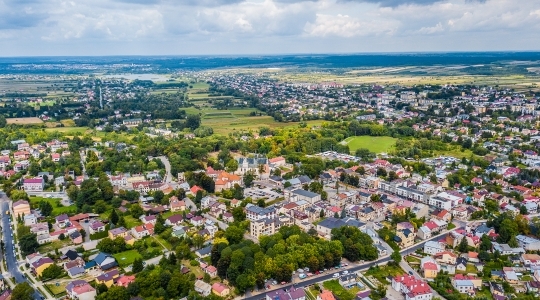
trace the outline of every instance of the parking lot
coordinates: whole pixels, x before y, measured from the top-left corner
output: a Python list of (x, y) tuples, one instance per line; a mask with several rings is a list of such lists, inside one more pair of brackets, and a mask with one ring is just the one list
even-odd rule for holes
[(257, 186), (250, 188), (246, 188), (244, 191), (244, 196), (246, 197), (250, 197), (253, 199), (258, 199), (265, 198), (269, 201), (271, 201), (275, 200), (275, 199), (283, 196), (282, 194), (277, 192), (277, 191), (267, 187), (258, 188)]

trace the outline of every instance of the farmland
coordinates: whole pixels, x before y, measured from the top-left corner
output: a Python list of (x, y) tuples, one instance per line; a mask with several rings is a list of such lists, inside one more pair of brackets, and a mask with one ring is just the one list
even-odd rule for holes
[(6, 118), (7, 123), (10, 124), (24, 125), (35, 124), (42, 124), (43, 122), (42, 120), (36, 117), (29, 117), (25, 118)]
[(395, 144), (396, 139), (391, 137), (384, 137), (362, 136), (353, 136), (355, 137), (350, 137), (341, 142), (348, 145), (351, 151), (351, 153), (355, 153), (356, 149), (365, 148), (375, 153), (388, 152), (392, 149)]

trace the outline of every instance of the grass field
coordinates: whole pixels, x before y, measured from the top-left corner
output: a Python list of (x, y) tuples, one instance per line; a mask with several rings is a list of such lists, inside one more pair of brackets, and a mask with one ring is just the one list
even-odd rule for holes
[(395, 144), (396, 139), (391, 137), (383, 137), (361, 136), (353, 136), (355, 137), (350, 137), (341, 142), (348, 145), (352, 153), (354, 154), (356, 150), (361, 148), (365, 148), (375, 153), (388, 152), (392, 149)]
[(30, 117), (26, 118), (6, 118), (7, 124), (17, 124), (21, 125), (30, 124), (42, 124), (43, 122), (42, 120), (36, 117)]
[(52, 215), (55, 216), (66, 213), (75, 213), (76, 209), (75, 205), (67, 206), (63, 206), (60, 202), (61, 199), (55, 198), (32, 197), (30, 197), (30, 198), (30, 202), (32, 207), (37, 207), (41, 201), (44, 201), (50, 203), (53, 208)]
[(329, 280), (324, 282), (323, 284), (324, 288), (328, 289), (329, 290), (334, 294), (341, 300), (351, 300), (355, 299), (356, 292), (358, 291), (357, 288), (352, 288), (348, 290), (341, 286), (338, 281), (334, 279), (335, 280)]
[(64, 281), (66, 282), (62, 282), (58, 283), (58, 287), (56, 284), (48, 284), (46, 285), (47, 287), (50, 291), (55, 296), (62, 294), (66, 292), (65, 288), (69, 283), (69, 281)]
[(121, 267), (125, 267), (131, 265), (135, 259), (140, 258), (142, 259), (141, 253), (140, 255), (137, 250), (129, 250), (127, 251), (121, 252), (113, 255), (116, 260)]

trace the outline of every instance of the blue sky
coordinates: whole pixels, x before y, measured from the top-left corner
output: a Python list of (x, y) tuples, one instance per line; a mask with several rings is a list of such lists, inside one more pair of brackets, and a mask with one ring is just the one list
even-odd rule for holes
[(442, 51), (540, 50), (540, 0), (448, 0), (444, 1), (422, 0), (321, 0), (313, 1), (291, 0), (94, 0), (90, 1), (30, 0), (0, 0), (0, 56), (71, 55), (165, 55), (327, 53)]

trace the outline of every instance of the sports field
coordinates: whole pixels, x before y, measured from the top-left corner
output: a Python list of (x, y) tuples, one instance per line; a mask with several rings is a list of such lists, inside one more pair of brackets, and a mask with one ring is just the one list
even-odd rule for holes
[(362, 136), (356, 136), (350, 137), (340, 143), (348, 145), (353, 155), (357, 149), (361, 148), (365, 148), (375, 153), (388, 152), (395, 146), (396, 139), (391, 137), (384, 137)]

